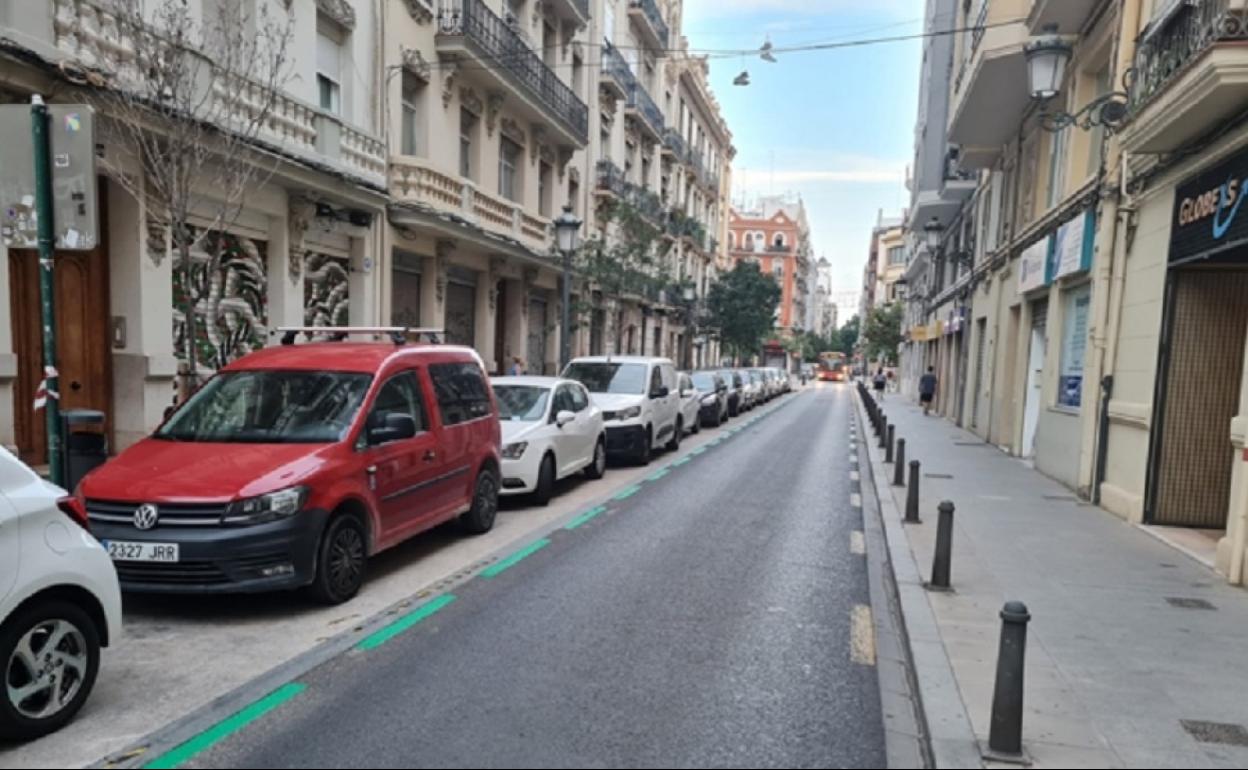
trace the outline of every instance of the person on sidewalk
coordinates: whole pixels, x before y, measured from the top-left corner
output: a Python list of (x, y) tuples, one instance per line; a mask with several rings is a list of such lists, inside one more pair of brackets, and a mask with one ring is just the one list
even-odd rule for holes
[(877, 394), (878, 400), (882, 401), (884, 400), (887, 381), (882, 365), (877, 370), (874, 376), (873, 383), (873, 387)]
[(513, 376), (522, 376), (525, 372), (522, 359), (518, 356), (514, 356), (511, 368), (509, 373)]
[(923, 411), (925, 418), (929, 415), (936, 392), (938, 383), (938, 379), (934, 372), (934, 367), (929, 367), (926, 373), (920, 378), (919, 385), (919, 391), (920, 401), (923, 407)]

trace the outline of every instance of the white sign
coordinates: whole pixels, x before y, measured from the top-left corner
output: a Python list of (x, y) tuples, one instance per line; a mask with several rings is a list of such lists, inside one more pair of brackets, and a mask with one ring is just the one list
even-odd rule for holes
[(1081, 407), (1084, 368), (1088, 339), (1088, 326), (1091, 297), (1090, 287), (1084, 286), (1067, 293), (1066, 298), (1058, 403), (1062, 407), (1077, 409)]
[(1054, 257), (1055, 267), (1052, 278), (1055, 279), (1083, 270), (1083, 260), (1086, 220), (1086, 216), (1082, 214), (1058, 229), (1054, 237)]
[(1019, 293), (1026, 293), (1046, 285), (1046, 273), (1049, 239), (1046, 238), (1024, 250), (1021, 255), (1019, 265), (1019, 280), (1018, 289)]

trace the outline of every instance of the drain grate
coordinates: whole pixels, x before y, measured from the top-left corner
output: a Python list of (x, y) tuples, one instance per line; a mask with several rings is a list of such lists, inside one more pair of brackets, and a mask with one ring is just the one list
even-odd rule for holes
[(1166, 597), (1164, 601), (1175, 607), (1185, 609), (1216, 610), (1215, 606), (1207, 600), (1197, 598), (1181, 597)]
[(1204, 743), (1225, 745), (1241, 747), (1248, 747), (1248, 730), (1243, 725), (1196, 720), (1180, 720), (1182, 727), (1198, 741)]
[(939, 473), (926, 473), (923, 477), (930, 479), (935, 479), (950, 480), (954, 479), (954, 475)]

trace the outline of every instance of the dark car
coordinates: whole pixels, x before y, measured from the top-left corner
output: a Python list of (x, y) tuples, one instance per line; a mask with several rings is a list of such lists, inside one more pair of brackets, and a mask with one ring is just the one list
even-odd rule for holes
[(731, 369), (722, 369), (717, 372), (723, 379), (727, 388), (726, 397), (729, 417), (737, 417), (746, 407), (744, 400), (744, 383), (740, 371)]
[(699, 418), (703, 426), (710, 427), (718, 427), (729, 418), (728, 387), (723, 376), (717, 372), (711, 371), (698, 371), (690, 374), (694, 386), (703, 394)]

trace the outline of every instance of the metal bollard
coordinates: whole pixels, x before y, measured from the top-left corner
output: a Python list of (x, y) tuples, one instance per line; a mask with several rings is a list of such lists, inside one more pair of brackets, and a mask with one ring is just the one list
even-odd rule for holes
[(1027, 628), (1031, 617), (1027, 608), (1022, 602), (1012, 601), (1005, 604), (1000, 614), (1002, 621), (990, 727), (989, 748), (991, 753), (1007, 757), (1016, 758), (1022, 754), (1022, 733), (1024, 694), (1024, 668)]
[(953, 536), (953, 525), (955, 506), (951, 501), (946, 500), (940, 503), (938, 507), (939, 515), (937, 529), (936, 546), (933, 561), (931, 587), (938, 589), (949, 589), (950, 585)]
[(894, 461), (895, 439), (896, 430), (895, 429), (895, 425), (889, 423), (887, 430), (886, 452), (885, 461), (886, 463), (890, 464)]
[(921, 465), (919, 461), (915, 460), (910, 462), (910, 477), (904, 522), (916, 524), (922, 523), (919, 516), (920, 478)]
[(885, 449), (887, 444), (888, 432), (888, 424), (886, 415), (882, 414), (879, 432), (879, 440), (878, 445), (880, 449)]
[(906, 454), (906, 440), (898, 437), (896, 447), (895, 466), (893, 486), (901, 487), (905, 485)]

